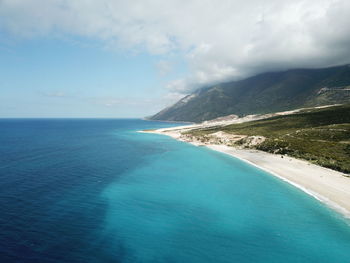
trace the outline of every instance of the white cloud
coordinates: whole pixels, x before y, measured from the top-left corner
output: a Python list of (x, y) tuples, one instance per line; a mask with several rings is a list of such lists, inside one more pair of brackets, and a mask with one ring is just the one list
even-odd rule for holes
[(169, 61), (165, 60), (161, 60), (157, 62), (156, 66), (158, 70), (160, 75), (166, 75), (171, 72), (171, 71), (173, 67), (172, 63)]
[[(189, 76), (185, 79), (175, 80), (167, 86), (173, 91), (185, 93), (197, 86), (243, 77), (265, 71), (301, 67), (319, 67), (350, 63), (350, 0), (227, 0), (135, 0), (131, 1), (113, 0), (1, 0), (0, 5), (0, 27), (24, 37), (52, 34), (75, 34), (104, 40), (105, 46), (123, 48), (132, 51), (144, 51), (155, 54), (181, 53), (188, 63), (190, 68)], [(165, 63), (160, 68), (167, 68)]]

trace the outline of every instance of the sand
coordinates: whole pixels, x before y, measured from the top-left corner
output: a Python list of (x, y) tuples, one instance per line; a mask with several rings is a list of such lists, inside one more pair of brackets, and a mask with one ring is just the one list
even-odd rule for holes
[(207, 145), (208, 148), (225, 153), (249, 163), (272, 174), (289, 183), (309, 194), (350, 219), (350, 178), (344, 174), (336, 171), (312, 164), (306, 161), (301, 160), (286, 156), (277, 155), (255, 150), (238, 149), (222, 145)]
[[(297, 159), (291, 157), (278, 155), (255, 150), (245, 149), (240, 149), (223, 145), (205, 144), (206, 147), (232, 156), (266, 171), (272, 175), (277, 177), (295, 186), (347, 217), (350, 218), (350, 178), (345, 174), (336, 171), (312, 164), (306, 161)], [(176, 139), (180, 139), (182, 130), (190, 127), (178, 127), (174, 128), (145, 131), (146, 132), (166, 135)], [(203, 145), (196, 142), (186, 141), (195, 145)]]

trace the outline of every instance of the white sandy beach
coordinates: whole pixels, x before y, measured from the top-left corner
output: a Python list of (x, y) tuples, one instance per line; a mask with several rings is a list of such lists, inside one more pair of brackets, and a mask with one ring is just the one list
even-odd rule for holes
[[(336, 171), (312, 164), (306, 161), (301, 160), (286, 156), (277, 155), (255, 150), (245, 149), (239, 149), (225, 145), (207, 144), (203, 145), (196, 142), (186, 141), (195, 145), (202, 145), (214, 150), (227, 154), (240, 159), (266, 171), (275, 176), (297, 187), (316, 198), (338, 212), (349, 218), (350, 218), (350, 178), (344, 174)], [(147, 131), (142, 132), (146, 132), (166, 135), (179, 140), (184, 141), (180, 137), (183, 130), (194, 126), (183, 126), (179, 127), (171, 128)]]
[(339, 172), (312, 164), (306, 161), (301, 160), (286, 156), (277, 155), (255, 150), (237, 149), (223, 145), (207, 145), (208, 148), (228, 154), (234, 157), (238, 158), (264, 170), (301, 189), (341, 213), (350, 218), (350, 178)]

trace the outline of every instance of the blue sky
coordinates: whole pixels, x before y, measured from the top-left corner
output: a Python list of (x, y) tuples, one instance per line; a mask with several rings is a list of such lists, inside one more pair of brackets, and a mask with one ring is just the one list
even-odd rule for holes
[(272, 0), (166, 0), (44, 0), (0, 0), (0, 117), (141, 117), (153, 114), (198, 88), (226, 81), (241, 79), (258, 73), (296, 68), (319, 68), (350, 63), (350, 0), (288, 1)]
[[(176, 56), (160, 56), (131, 51), (107, 49), (102, 43), (88, 39), (80, 38), (74, 40), (42, 38), (19, 39), (3, 32), (0, 47), (0, 80), (1, 92), (0, 117), (142, 117), (155, 113), (173, 101), (164, 87), (170, 79), (186, 74), (186, 64)], [(169, 64), (168, 68), (164, 69), (160, 68), (162, 63)]]

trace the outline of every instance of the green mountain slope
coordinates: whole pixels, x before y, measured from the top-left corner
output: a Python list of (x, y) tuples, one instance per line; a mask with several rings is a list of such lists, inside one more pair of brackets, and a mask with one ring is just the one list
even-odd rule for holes
[(231, 114), (242, 115), (283, 111), (297, 108), (350, 102), (350, 65), (320, 69), (302, 69), (290, 70), (282, 72), (266, 73), (242, 80), (219, 84), (211, 87), (200, 89), (182, 99), (174, 105), (163, 110), (150, 118), (154, 120), (183, 121), (189, 121), (198, 122), (213, 119), (217, 117)]
[[(191, 130), (187, 133), (200, 140), (211, 134), (221, 131), (231, 134), (253, 136), (263, 136), (267, 139), (260, 144), (247, 148), (254, 148), (273, 153), (286, 154), (298, 158), (305, 159), (319, 165), (350, 174), (350, 104), (346, 105), (336, 106), (320, 109), (306, 110), (296, 114), (274, 117), (273, 118), (213, 128)], [(232, 143), (237, 146), (244, 145), (245, 139)]]

